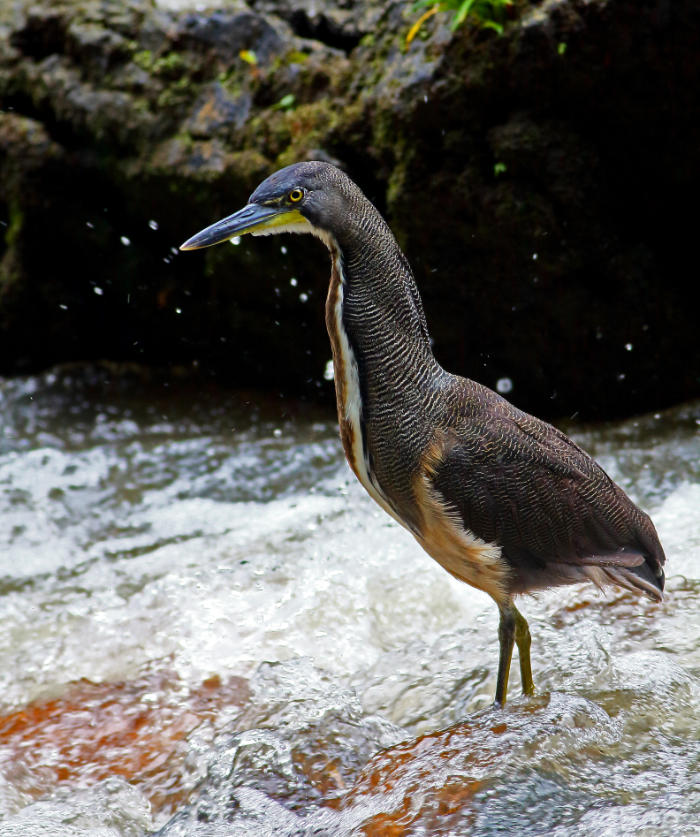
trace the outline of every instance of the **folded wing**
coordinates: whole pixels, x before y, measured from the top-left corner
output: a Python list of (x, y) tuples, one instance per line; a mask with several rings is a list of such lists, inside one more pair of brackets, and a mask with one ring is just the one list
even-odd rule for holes
[(462, 405), (459, 411), (445, 415), (442, 432), (442, 457), (431, 478), (435, 489), (462, 522), (465, 528), (487, 542), (499, 544), (510, 569), (510, 591), (514, 593), (590, 579), (598, 585), (615, 584), (658, 600), (662, 599), (664, 554), (651, 519), (635, 505), (590, 456), (556, 428), (516, 409), (495, 393), (472, 382), (455, 379), (462, 392), (452, 402)]

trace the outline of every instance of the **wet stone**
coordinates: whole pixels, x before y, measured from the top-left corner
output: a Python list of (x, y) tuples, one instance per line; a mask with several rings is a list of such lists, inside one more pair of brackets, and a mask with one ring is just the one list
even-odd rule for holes
[(185, 128), (192, 136), (207, 138), (211, 137), (218, 131), (224, 128), (240, 128), (244, 123), (250, 111), (252, 98), (250, 94), (244, 92), (235, 98), (219, 83), (215, 83), (204, 90), (194, 106), (193, 114), (185, 124)]

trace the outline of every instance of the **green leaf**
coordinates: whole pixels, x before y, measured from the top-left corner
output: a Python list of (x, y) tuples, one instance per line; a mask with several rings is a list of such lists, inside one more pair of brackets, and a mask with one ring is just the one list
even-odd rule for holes
[(453, 19), (451, 27), (454, 31), (464, 21), (477, 0), (465, 0), (461, 4)]
[(493, 20), (483, 20), (481, 23), (482, 28), (491, 29), (495, 31), (500, 35), (503, 34), (504, 29), (503, 25)]
[(295, 98), (294, 94), (289, 93), (284, 96), (274, 105), (274, 109), (287, 110), (291, 109), (295, 104)]
[(241, 50), (239, 53), (239, 57), (244, 61), (252, 66), (254, 66), (258, 64), (257, 54), (252, 50)]

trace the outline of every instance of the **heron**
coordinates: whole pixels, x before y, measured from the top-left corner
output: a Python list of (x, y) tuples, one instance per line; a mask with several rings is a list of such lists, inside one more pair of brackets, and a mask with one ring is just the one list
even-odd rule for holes
[(310, 233), (320, 239), (330, 251), (331, 273), (324, 315), (332, 350), (340, 439), (351, 470), (375, 502), (413, 535), (424, 550), (454, 577), (491, 595), (499, 610), (499, 656), (494, 704), (505, 705), (513, 651), (517, 645), (523, 694), (534, 695), (528, 623), (514, 603), (517, 595), (588, 580), (601, 588), (611, 584), (662, 601), (665, 556), (652, 521), (581, 447), (556, 427), (517, 408), (499, 394), (477, 382), (446, 371), (433, 355), (424, 309), (410, 265), (381, 214), (343, 170), (323, 161), (295, 163), (272, 174), (257, 187), (243, 208), (205, 228), (181, 245), (182, 251), (203, 248), (246, 234)]

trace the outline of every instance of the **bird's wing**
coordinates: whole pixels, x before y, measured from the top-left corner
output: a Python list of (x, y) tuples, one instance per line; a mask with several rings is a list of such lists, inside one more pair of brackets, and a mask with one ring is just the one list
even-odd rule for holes
[[(578, 580), (582, 574), (599, 583), (612, 580), (620, 585), (630, 572), (635, 578), (633, 586), (658, 599), (664, 555), (649, 517), (639, 510), (589, 455), (556, 428), (520, 411), (489, 390), (480, 390), (478, 399), (459, 400), (470, 408), (450, 417), (443, 432), (442, 458), (431, 476), (434, 488), (470, 531), (489, 543), (497, 543), (512, 571), (514, 592)], [(589, 567), (610, 567), (609, 577), (599, 579)]]

